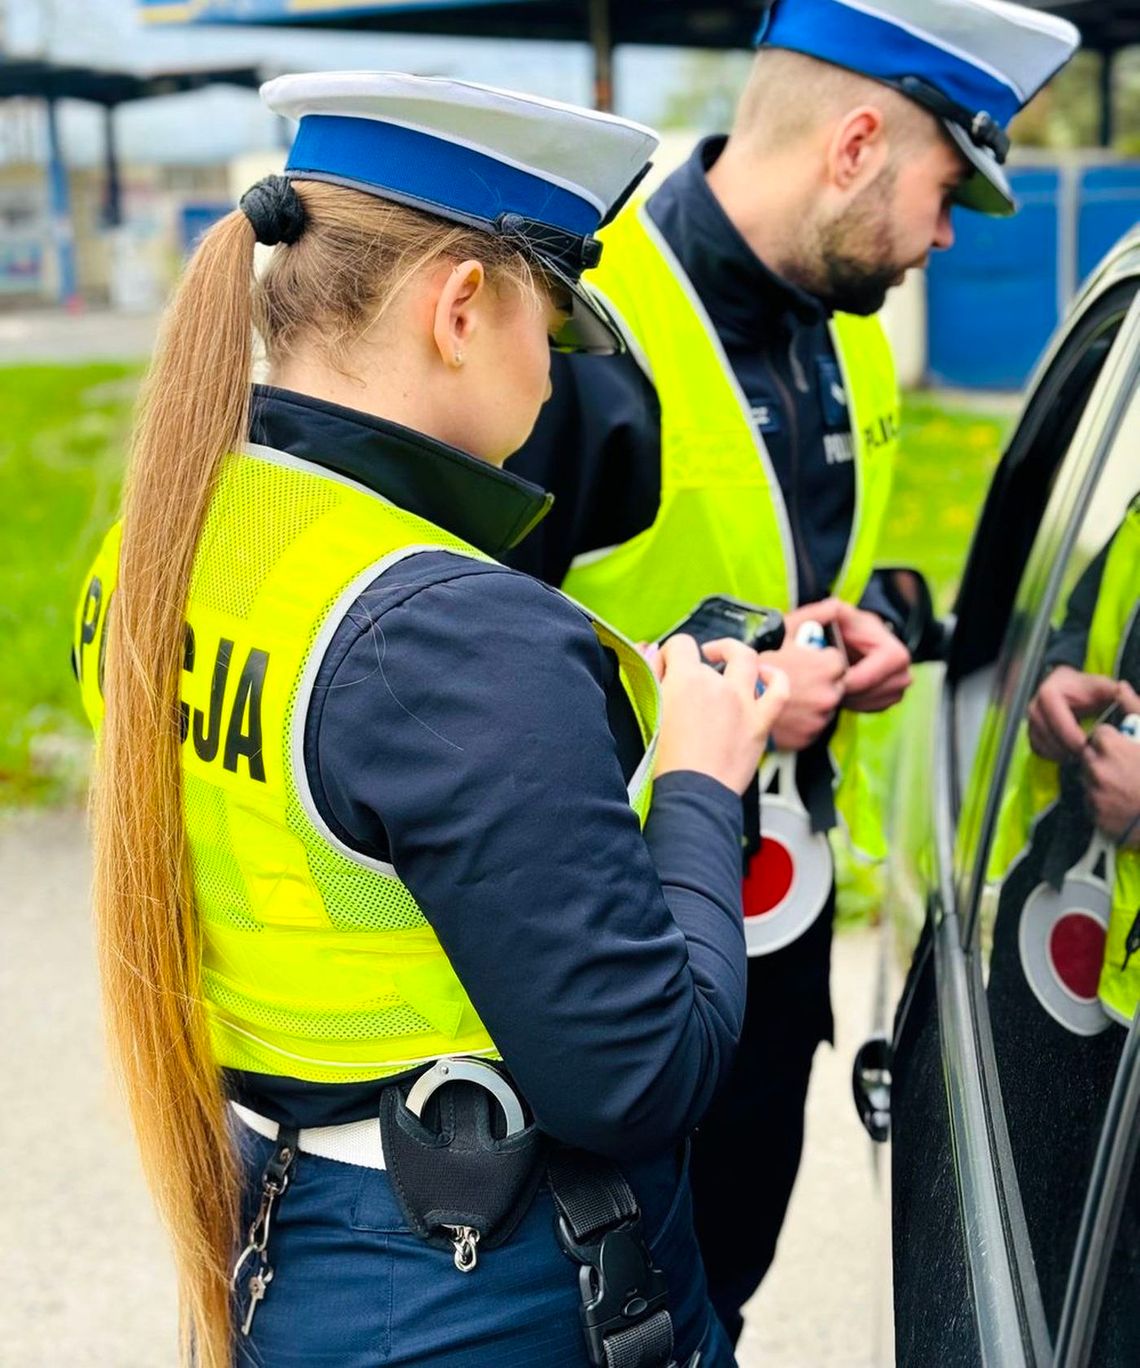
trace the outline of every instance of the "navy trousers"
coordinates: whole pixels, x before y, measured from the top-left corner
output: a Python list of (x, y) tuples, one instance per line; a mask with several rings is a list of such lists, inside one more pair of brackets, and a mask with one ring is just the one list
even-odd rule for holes
[(712, 1302), (731, 1342), (737, 1342), (743, 1326), (742, 1307), (759, 1286), (772, 1261), (801, 1158), (805, 1105), (813, 1057), (819, 1041), (833, 1036), (828, 976), (836, 891), (833, 887), (827, 904), (804, 936), (778, 953), (749, 959), (747, 1005), (743, 1031), (731, 1072), (693, 1139), (692, 1180), (697, 1230)]
[[(551, 1195), (542, 1188), (517, 1230), (502, 1248), (480, 1251), (474, 1272), (457, 1271), (451, 1253), (430, 1247), (407, 1229), (386, 1173), (300, 1153), (274, 1219), (268, 1249), (273, 1278), (254, 1315), (250, 1337), (239, 1336), (235, 1362), (241, 1368), (372, 1368), (382, 1365), (426, 1365), (441, 1368), (588, 1368), (579, 1318), (578, 1269), (557, 1246)], [(709, 1302), (692, 1224), (691, 1199), (686, 1168), (667, 1160), (629, 1174), (640, 1199), (652, 1253), (668, 1279), (678, 1361), (683, 1364), (699, 1347), (701, 1368), (729, 1368), (735, 1358)], [(274, 1145), (239, 1124), (246, 1194), (245, 1226), (256, 1208), (261, 1174)], [(249, 1301), (244, 1281), (235, 1294), (235, 1321), (240, 1327)]]

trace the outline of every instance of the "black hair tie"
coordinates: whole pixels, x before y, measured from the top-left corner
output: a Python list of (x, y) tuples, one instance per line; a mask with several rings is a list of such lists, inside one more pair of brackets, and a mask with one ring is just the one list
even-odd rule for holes
[(291, 181), (283, 175), (269, 175), (249, 188), (240, 198), (239, 207), (249, 220), (254, 230), (256, 241), (264, 245), (291, 244), (298, 240), (306, 224), (306, 215), (303, 203)]

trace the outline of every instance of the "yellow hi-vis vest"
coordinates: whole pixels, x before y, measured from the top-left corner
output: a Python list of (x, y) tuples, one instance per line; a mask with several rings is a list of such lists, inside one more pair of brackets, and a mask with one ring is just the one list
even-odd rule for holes
[[(574, 561), (562, 587), (635, 640), (654, 640), (689, 614), (702, 598), (719, 593), (787, 611), (800, 602), (795, 554), (785, 502), (762, 437), (713, 326), (695, 290), (643, 205), (633, 204), (602, 232), (607, 250), (589, 282), (606, 296), (624, 323), (631, 349), (650, 375), (661, 403), (661, 498), (654, 523), (625, 544), (584, 554)], [(830, 325), (848, 399), (855, 450), (856, 505), (850, 541), (833, 593), (855, 603), (867, 587), (888, 502), (898, 441), (900, 403), (892, 355), (878, 319), (838, 314)], [(886, 853), (880, 821), (855, 759), (856, 718), (844, 713), (831, 747), (841, 779), (836, 801), (858, 851), (877, 858)]]
[[(182, 713), (184, 809), (195, 893), (202, 932), (203, 990), (218, 1065), (327, 1083), (379, 1079), (443, 1055), (496, 1055), (495, 1047), (424, 915), (392, 867), (344, 846), (322, 821), (309, 790), (301, 749), (309, 701), (327, 644), (361, 592), (393, 563), (420, 552), (441, 550), (489, 561), (472, 546), (349, 480), (269, 448), (251, 447), (225, 461), (196, 553), (188, 600)], [(99, 658), (116, 576), (119, 534), (115, 528), (94, 566), (76, 617), (76, 646), (84, 703), (96, 727), (102, 717)], [(591, 618), (600, 641), (617, 655), (621, 678), (640, 725), (646, 753), (629, 787), (630, 802), (644, 821), (648, 811), (660, 704), (656, 680), (632, 644)]]
[[(1140, 501), (1135, 499), (1112, 541), (1106, 560), (1097, 600), (1089, 630), (1083, 671), (1119, 679), (1124, 647), (1140, 616), (1140, 585), (1136, 576), (1140, 560)], [(988, 870), (990, 880), (1004, 879), (1017, 857), (1029, 847), (1036, 824), (1057, 801), (1061, 792), (1058, 765), (1031, 752), (1024, 727), (1011, 766)], [(1111, 909), (1104, 956), (1098, 987), (1099, 1000), (1107, 1013), (1121, 1023), (1130, 1024), (1140, 1000), (1140, 953), (1127, 955), (1126, 937), (1140, 912), (1140, 850), (1119, 848), (1115, 851)]]

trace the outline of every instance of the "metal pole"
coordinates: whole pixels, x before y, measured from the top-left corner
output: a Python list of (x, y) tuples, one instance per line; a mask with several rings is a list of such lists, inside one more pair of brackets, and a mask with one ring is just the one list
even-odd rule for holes
[(59, 301), (71, 309), (79, 304), (73, 230), (67, 169), (63, 160), (55, 98), (49, 98), (46, 103), (49, 160), (48, 173), (52, 234), (56, 252), (59, 279), (58, 286)]
[(589, 0), (590, 40), (594, 55), (594, 107), (600, 111), (613, 112), (613, 49), (610, 0)]
[(1105, 49), (1102, 54), (1100, 77), (1101, 120), (1100, 125), (1100, 146), (1107, 148), (1112, 146), (1115, 132), (1114, 81), (1115, 60), (1116, 52), (1112, 49)]
[(122, 225), (122, 195), (116, 139), (115, 118), (116, 107), (108, 104), (104, 109), (104, 134), (105, 176), (103, 214), (103, 225), (108, 228), (116, 228)]

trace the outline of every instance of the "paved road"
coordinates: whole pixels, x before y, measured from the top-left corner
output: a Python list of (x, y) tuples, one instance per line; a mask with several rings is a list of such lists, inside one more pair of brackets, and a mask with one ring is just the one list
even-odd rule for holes
[[(131, 1143), (105, 1070), (86, 897), (88, 862), (82, 817), (72, 812), (10, 818), (0, 830), (0, 1002), (4, 1003), (0, 1034), (6, 1048), (4, 1115), (0, 1130), (0, 1170), (5, 1176), (0, 1203), (0, 1365), (18, 1368), (174, 1368), (175, 1304), (169, 1260), (134, 1161)], [(835, 967), (838, 1049), (821, 1051), (809, 1101), (808, 1151), (774, 1269), (751, 1306), (740, 1354), (741, 1368), (876, 1368), (890, 1357), (876, 1337), (882, 1239), (869, 1152), (849, 1101), (849, 1058), (868, 1025), (877, 940), (867, 932), (839, 939)]]
[(60, 363), (145, 359), (153, 346), (157, 320), (153, 315), (126, 315), (98, 309), (70, 313), (61, 310), (45, 309), (0, 314), (0, 366), (27, 362)]

